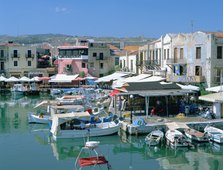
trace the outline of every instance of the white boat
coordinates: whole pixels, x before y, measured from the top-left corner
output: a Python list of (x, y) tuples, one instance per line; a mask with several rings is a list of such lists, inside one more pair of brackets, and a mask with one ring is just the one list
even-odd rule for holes
[[(63, 105), (59, 106), (54, 104), (54, 106), (52, 102), (47, 102), (48, 105), (46, 105), (47, 107), (47, 111), (43, 113), (39, 114), (31, 113), (28, 114), (28, 122), (31, 123), (36, 123), (47, 124), (51, 122), (52, 118), (52, 116), (50, 115), (59, 114), (60, 114), (68, 112), (73, 112), (71, 111), (78, 112), (82, 112), (84, 111), (84, 107), (80, 105)], [(35, 109), (37, 107), (36, 105)]]
[[(92, 136), (102, 136), (109, 135), (117, 133), (120, 127), (120, 126), (119, 122), (114, 121), (97, 123), (93, 124), (91, 123), (87, 123), (85, 122), (90, 122), (90, 116), (89, 112), (73, 112), (71, 113), (61, 114), (57, 114), (53, 115), (52, 120), (51, 132), (52, 134), (53, 139), (56, 140), (62, 138), (78, 138)], [(79, 121), (76, 120), (78, 119)]]
[(33, 123), (48, 124), (51, 120), (51, 116), (50, 115), (46, 115), (42, 114), (36, 115), (34, 113), (30, 113), (29, 115), (28, 113), (28, 121), (29, 123)]
[(14, 95), (24, 95), (27, 90), (24, 86), (23, 84), (14, 84), (12, 88), (11, 89), (11, 93)]
[(76, 104), (81, 105), (85, 103), (85, 96), (81, 95), (64, 95), (63, 97), (57, 98), (58, 103), (65, 105), (72, 105)]
[(207, 134), (201, 132), (194, 129), (188, 128), (189, 129), (185, 129), (184, 132), (185, 134), (190, 140), (200, 142), (208, 142), (209, 140)]
[(223, 130), (217, 128), (212, 126), (206, 126), (204, 130), (205, 134), (206, 132), (210, 140), (215, 142), (218, 143), (223, 143)]
[(172, 147), (188, 147), (190, 144), (186, 137), (179, 131), (175, 129), (176, 130), (168, 130), (165, 135), (167, 141), (167, 145), (170, 145)]
[(153, 146), (161, 144), (162, 140), (163, 140), (164, 134), (161, 130), (154, 130), (145, 137), (145, 143), (150, 146)]

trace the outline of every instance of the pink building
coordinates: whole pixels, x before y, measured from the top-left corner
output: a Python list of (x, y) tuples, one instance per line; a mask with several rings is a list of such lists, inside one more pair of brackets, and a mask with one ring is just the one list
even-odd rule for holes
[(86, 76), (88, 73), (88, 69), (87, 65), (88, 61), (88, 47), (86, 46), (58, 46), (58, 52), (59, 52), (57, 61), (58, 67), (58, 74), (68, 74), (66, 75), (79, 74), (80, 72), (84, 72)]

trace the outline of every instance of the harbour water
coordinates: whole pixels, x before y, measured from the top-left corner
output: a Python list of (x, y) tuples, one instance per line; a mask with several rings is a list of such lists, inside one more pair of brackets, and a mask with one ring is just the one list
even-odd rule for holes
[[(33, 98), (29, 97), (24, 97), (16, 99), (10, 96), (0, 97), (0, 170), (12, 170), (16, 169), (21, 170), (75, 170), (75, 161), (78, 154), (86, 139), (64, 140), (60, 140), (56, 142), (52, 141), (49, 134), (49, 129), (47, 125), (33, 124), (28, 124), (27, 118), (27, 114), (32, 111), (37, 111), (32, 108), (39, 102), (47, 98), (48, 97), (37, 97)], [(223, 168), (222, 158), (223, 154), (223, 145), (220, 145), (212, 143), (196, 145), (192, 148), (176, 149), (176, 150), (165, 146), (159, 147), (149, 147), (144, 144), (144, 140), (145, 136), (129, 136), (121, 131), (118, 135), (94, 138), (90, 139), (100, 141), (99, 150), (108, 160), (112, 168), (116, 170), (129, 170), (127, 169), (143, 170), (154, 169), (152, 170), (173, 169), (179, 170), (188, 169), (200, 169), (204, 170), (209, 169), (219, 170)], [(98, 166), (93, 168), (82, 168), (85, 169), (100, 169)], [(103, 165), (101, 169), (105, 169)]]

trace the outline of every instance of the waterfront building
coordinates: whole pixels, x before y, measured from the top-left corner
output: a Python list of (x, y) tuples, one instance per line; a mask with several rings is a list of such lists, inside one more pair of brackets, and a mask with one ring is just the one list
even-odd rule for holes
[(0, 54), (1, 62), (0, 66), (1, 73), (6, 74), (4, 75), (8, 77), (13, 76), (17, 77), (28, 76), (29, 72), (36, 68), (37, 66), (36, 47), (28, 45), (23, 45), (15, 44), (12, 42), (8, 42), (10, 43), (2, 44), (0, 46)]
[(115, 71), (115, 56), (113, 56), (113, 52), (112, 50), (107, 43), (89, 43), (88, 48), (88, 70), (90, 75), (97, 77), (102, 77), (111, 73)]
[(86, 46), (74, 46), (68, 45), (70, 46), (58, 46), (58, 57), (57, 61), (58, 67), (58, 74), (65, 74), (69, 75), (76, 74), (81, 74), (79, 73), (86, 75), (88, 74), (88, 47)]
[(189, 83), (194, 84), (203, 83), (207, 87), (215, 86), (220, 84), (221, 71), (223, 68), (222, 48), (223, 46), (223, 34), (215, 32), (202, 32), (198, 31), (198, 32), (183, 34), (167, 34), (159, 39), (149, 44), (144, 46), (139, 49), (139, 59), (137, 62), (137, 69), (139, 73), (153, 72), (153, 74), (159, 74), (164, 72), (168, 81), (174, 82)]
[(136, 64), (137, 59), (138, 55), (138, 52), (139, 46), (126, 46), (123, 50), (123, 54), (125, 55), (121, 55), (119, 58), (119, 65), (121, 70), (124, 71), (131, 72), (136, 74), (137, 73)]

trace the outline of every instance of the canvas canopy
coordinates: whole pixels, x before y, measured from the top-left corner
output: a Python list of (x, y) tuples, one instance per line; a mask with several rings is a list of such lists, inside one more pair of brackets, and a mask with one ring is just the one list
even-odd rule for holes
[(22, 77), (18, 80), (21, 82), (30, 82), (32, 80), (25, 76)]
[(50, 81), (49, 79), (49, 82), (61, 83), (65, 82), (63, 83), (70, 83), (76, 79), (79, 75), (78, 74), (74, 75), (59, 74), (52, 76)]
[(95, 81), (95, 82), (99, 83), (102, 82), (110, 82), (110, 81), (119, 79), (119, 78), (127, 76), (131, 74), (130, 72), (116, 72), (112, 74), (107, 76), (102, 77)]
[(198, 91), (201, 89), (197, 86), (191, 85), (184, 85), (177, 83), (175, 83), (183, 89), (190, 90)]
[(207, 88), (206, 87), (206, 91), (214, 92), (218, 92), (223, 91), (223, 85), (219, 86), (218, 86)]
[(55, 135), (57, 134), (59, 125), (61, 125), (61, 124), (71, 120), (75, 118), (79, 118), (79, 119), (81, 118), (86, 120), (86, 119), (90, 120), (90, 116), (89, 112), (70, 112), (72, 113), (58, 114), (53, 115), (52, 119), (52, 123), (51, 132), (52, 133)]
[(7, 78), (3, 77), (5, 76), (0, 76), (0, 82), (4, 82)]
[(13, 76), (5, 80), (5, 82), (19, 82), (19, 79)]

